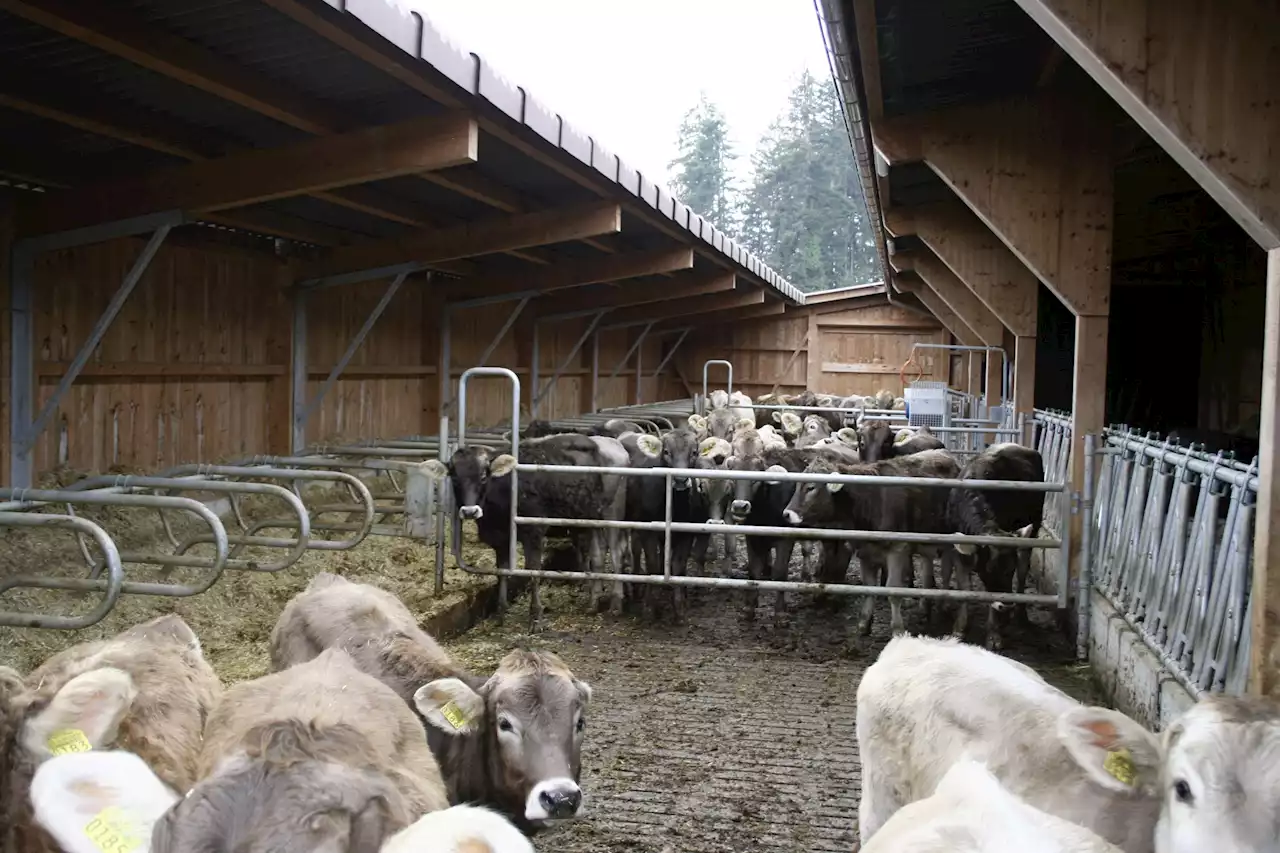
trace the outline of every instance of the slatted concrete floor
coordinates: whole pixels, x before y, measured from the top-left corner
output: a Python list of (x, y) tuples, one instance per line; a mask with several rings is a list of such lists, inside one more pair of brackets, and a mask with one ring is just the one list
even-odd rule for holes
[[(791, 626), (774, 630), (768, 606), (761, 606), (755, 626), (739, 619), (740, 593), (694, 592), (687, 625), (675, 628), (666, 620), (648, 625), (635, 616), (614, 620), (585, 616), (585, 597), (574, 586), (545, 590), (551, 629), (533, 640), (523, 633), (527, 616), (524, 600), (516, 602), (504, 627), (490, 622), (449, 645), (451, 650), (480, 669), (492, 666), (505, 650), (522, 643), (554, 649), (596, 690), (583, 761), (588, 813), (580, 820), (537, 837), (538, 851), (565, 853), (749, 853), (769, 851), (850, 851), (856, 847), (859, 767), (855, 737), (855, 696), (858, 679), (887, 639), (888, 604), (879, 607), (872, 639), (849, 644), (847, 634), (855, 603), (823, 610), (801, 595)], [(1064, 643), (1045, 627), (1010, 638), (1008, 654), (1042, 670), (1052, 682), (1083, 699), (1087, 688)], [(913, 607), (907, 611), (913, 632), (923, 627)], [(976, 610), (970, 621), (981, 632)]]

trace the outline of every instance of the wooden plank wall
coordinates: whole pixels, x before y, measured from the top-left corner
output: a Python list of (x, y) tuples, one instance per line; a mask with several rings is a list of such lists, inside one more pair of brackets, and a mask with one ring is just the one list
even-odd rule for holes
[[(250, 455), (288, 452), (292, 308), (286, 289), (290, 276), (287, 263), (263, 251), (172, 237), (158, 254), (36, 445), (37, 477), (62, 466), (85, 472), (152, 470), (187, 462), (228, 460)], [(427, 283), (411, 280), (400, 290), (306, 427), (310, 443), (437, 432), (439, 313)], [(42, 406), (145, 243), (141, 239), (124, 239), (41, 255), (35, 264), (37, 369)], [(314, 395), (387, 286), (386, 280), (316, 292), (308, 298), (308, 396)], [(452, 378), (475, 363), (515, 304), (456, 311), (452, 328)], [(590, 408), (591, 349), (589, 342), (542, 402), (541, 417), (569, 417)], [(9, 329), (6, 218), (0, 208), (0, 356), (1, 483), (8, 478)], [(532, 319), (524, 315), (492, 354), (489, 364), (514, 368), (522, 379), (523, 419), (529, 415)], [(472, 428), (509, 419), (511, 393), (503, 380), (481, 379), (471, 387), (468, 420)], [(586, 319), (544, 325), (541, 334), (541, 381), (544, 385), (582, 332)], [(601, 383), (600, 406), (634, 402), (634, 359), (613, 383)], [(635, 329), (601, 335), (600, 362), (605, 376), (630, 345)], [(646, 343), (644, 397), (651, 400), (661, 382), (648, 377), (661, 358), (661, 340)]]
[[(912, 343), (949, 343), (951, 337), (942, 327), (919, 316), (887, 304), (836, 311), (813, 309), (743, 323), (703, 336), (679, 357), (681, 373), (700, 391), (704, 361), (723, 357), (734, 364), (734, 387), (754, 396), (769, 392), (777, 382), (779, 393), (797, 393), (807, 387), (827, 394), (869, 394), (886, 387), (898, 395), (903, 389), (897, 373), (910, 354)], [(927, 378), (946, 379), (946, 360), (935, 355), (918, 357)], [(724, 388), (724, 369), (712, 366), (708, 387)], [(816, 344), (806, 341), (812, 324), (817, 330)]]

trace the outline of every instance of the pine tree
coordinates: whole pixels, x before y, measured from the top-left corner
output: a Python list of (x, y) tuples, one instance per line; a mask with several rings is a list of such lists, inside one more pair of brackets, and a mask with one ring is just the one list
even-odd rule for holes
[(673, 175), (671, 188), (676, 197), (718, 228), (732, 233), (736, 230), (734, 218), (737, 209), (731, 172), (731, 165), (736, 156), (728, 140), (728, 127), (722, 111), (702, 92), (697, 105), (687, 112), (680, 126), (678, 146), (679, 154), (670, 164)]
[(754, 180), (742, 201), (742, 241), (802, 290), (811, 291), (872, 281), (877, 278), (874, 246), (856, 168), (835, 87), (828, 81), (820, 81), (806, 71), (802, 74), (789, 97), (787, 107), (771, 127), (753, 156)]

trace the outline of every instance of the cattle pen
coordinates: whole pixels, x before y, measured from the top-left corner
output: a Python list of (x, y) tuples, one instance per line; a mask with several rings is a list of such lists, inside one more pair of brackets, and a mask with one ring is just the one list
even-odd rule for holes
[[(583, 756), (584, 815), (535, 839), (539, 851), (849, 850), (856, 842), (860, 768), (854, 733), (857, 687), (903, 607), (908, 632), (946, 635), (952, 613), (1028, 615), (1002, 624), (1003, 650), (1079, 700), (1111, 706), (1158, 730), (1206, 693), (1277, 695), (1280, 563), (1275, 516), (1280, 297), (1280, 161), (1266, 148), (1280, 124), (1279, 12), (1240, 0), (1205, 7), (1180, 1), (1150, 19), (1143, 3), (1116, 0), (1101, 19), (1080, 0), (814, 0), (868, 210), (883, 281), (807, 294), (656, 181), (413, 12), (387, 0), (0, 0), (0, 458), (0, 664), (26, 674), (55, 653), (170, 611), (183, 616), (227, 685), (267, 674), (269, 636), (283, 606), (322, 571), (390, 590), (457, 660), (486, 673), (518, 645), (553, 650), (596, 691)], [(521, 461), (526, 431), (598, 433), (615, 423), (658, 442), (724, 406), (716, 391), (763, 426), (814, 415), (830, 443), (849, 425), (932, 433), (961, 467), (1003, 442), (1035, 449), (1045, 468), (1042, 482), (913, 476), (913, 488), (1012, 492), (1044, 503), (1033, 535), (748, 523), (729, 517), (676, 518), (682, 480), (702, 489), (805, 483), (870, 490), (906, 485), (904, 478), (702, 463), (615, 467)], [(588, 474), (661, 484), (657, 514), (641, 519), (525, 514), (516, 488), (502, 547), (486, 544), (460, 510), (451, 461), (460, 447), (511, 455), (510, 482)], [(1030, 555), (1026, 588), (935, 585), (933, 555), (995, 545)], [(660, 565), (583, 569), (574, 534), (613, 530), (657, 536)], [(908, 551), (904, 584), (869, 581), (863, 556), (846, 578), (812, 568), (819, 550), (843, 545)], [(587, 590), (623, 581), (625, 613), (591, 609)], [(551, 528), (541, 567), (522, 564), (522, 530)], [(680, 536), (711, 543), (695, 570), (671, 557)], [(750, 543), (768, 539), (787, 560), (753, 568)], [(632, 600), (678, 601), (684, 613), (633, 609)], [(853, 627), (864, 600), (877, 603), (865, 634)], [(530, 626), (537, 591), (545, 618)]]

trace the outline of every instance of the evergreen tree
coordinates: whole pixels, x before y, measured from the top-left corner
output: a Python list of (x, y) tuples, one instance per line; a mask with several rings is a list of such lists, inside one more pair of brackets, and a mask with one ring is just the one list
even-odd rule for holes
[(873, 281), (878, 278), (874, 247), (856, 167), (836, 90), (831, 81), (820, 81), (807, 71), (802, 74), (788, 100), (787, 108), (772, 125), (753, 157), (754, 181), (742, 200), (742, 241), (803, 291), (812, 291)]
[(679, 199), (718, 228), (730, 232), (735, 229), (734, 216), (736, 212), (731, 166), (735, 156), (728, 139), (728, 126), (722, 112), (702, 92), (697, 105), (687, 112), (680, 126), (678, 146), (679, 155), (669, 164), (674, 176), (670, 188)]

